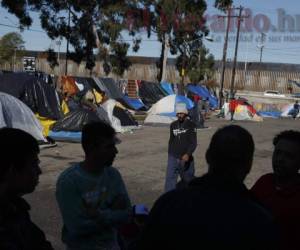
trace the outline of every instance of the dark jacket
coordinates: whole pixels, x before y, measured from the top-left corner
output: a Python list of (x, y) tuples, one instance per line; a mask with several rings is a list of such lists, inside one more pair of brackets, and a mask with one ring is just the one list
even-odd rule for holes
[(43, 232), (31, 221), (29, 213), (30, 207), (28, 203), (23, 199), (18, 197), (7, 202), (0, 201), (0, 249), (3, 250), (53, 250), (51, 244), (47, 241)]
[(223, 249), (238, 250), (254, 250), (277, 249), (276, 230), (272, 218), (266, 210), (256, 203), (245, 186), (241, 184), (229, 182), (207, 175), (203, 177), (194, 179), (188, 188), (179, 190), (174, 190), (165, 194), (160, 198), (156, 202), (150, 213), (148, 223), (138, 244), (137, 250), (168, 249), (192, 250), (196, 249), (217, 250)]
[(170, 131), (169, 146), (168, 153), (175, 157), (179, 158), (185, 154), (189, 154), (191, 156), (195, 150), (197, 146), (197, 141), (196, 126), (190, 119), (186, 118), (184, 122), (174, 121), (170, 126)]

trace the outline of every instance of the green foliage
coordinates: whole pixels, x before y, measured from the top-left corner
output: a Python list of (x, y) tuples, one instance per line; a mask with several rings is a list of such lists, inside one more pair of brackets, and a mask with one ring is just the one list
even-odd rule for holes
[(181, 55), (177, 57), (176, 66), (179, 72), (183, 69), (185, 69), (185, 75), (187, 75), (192, 83), (198, 83), (202, 81), (206, 78), (207, 79), (211, 79), (214, 74), (214, 58), (204, 46), (201, 40), (197, 40), (189, 43), (185, 43), (184, 51)]
[(227, 8), (233, 4), (233, 0), (216, 0), (215, 3), (215, 7), (223, 11), (225, 11)]
[(53, 69), (60, 64), (58, 62), (57, 60), (57, 57), (55, 51), (52, 49), (48, 49), (47, 52), (48, 55), (47, 60), (51, 68), (52, 69)]
[(196, 39), (202, 39), (208, 32), (203, 16), (207, 6), (205, 0), (196, 0), (192, 1), (188, 0), (164, 0), (150, 1), (144, 0), (143, 5), (147, 7), (150, 14), (150, 21), (151, 29), (148, 34), (149, 36), (153, 32), (157, 35), (158, 39), (162, 44), (161, 55), (157, 63), (157, 67), (159, 68), (158, 79), (160, 82), (162, 75), (163, 57), (164, 53), (165, 43), (168, 43), (170, 47), (170, 52), (174, 55), (178, 53), (182, 54), (180, 48), (184, 42)]
[[(63, 37), (69, 40), (72, 48), (68, 57), (78, 63), (86, 59), (86, 67), (91, 70), (95, 65), (95, 54), (97, 48), (99, 57), (103, 64), (104, 70), (107, 74), (112, 71), (118, 74), (122, 74), (131, 66), (126, 56), (130, 45), (122, 41), (121, 31), (129, 30), (129, 35), (134, 36), (141, 31), (138, 29), (146, 24), (146, 31), (149, 38), (153, 31), (157, 36), (163, 47), (165, 43), (165, 34), (169, 35), (170, 50), (172, 54), (183, 53), (182, 48), (185, 42), (189, 42), (196, 39), (201, 39), (208, 34), (208, 31), (203, 18), (204, 13), (207, 7), (205, 0), (108, 0), (6, 0), (1, 0), (1, 6), (7, 9), (10, 13), (14, 14), (18, 17), (21, 28), (28, 27), (32, 24), (32, 19), (30, 16), (30, 11), (36, 11), (39, 15), (42, 27), (47, 33), (52, 40)], [(232, 0), (215, 0), (215, 6), (220, 9), (223, 10), (232, 3)], [(134, 53), (138, 51), (141, 39), (134, 39), (133, 48)], [(162, 56), (158, 65), (162, 67)], [(130, 18), (134, 22), (129, 22), (129, 17), (128, 13), (131, 13)], [(68, 23), (68, 16), (70, 13), (70, 26)]]
[[(100, 43), (101, 49), (106, 49), (110, 52), (110, 56), (106, 57), (105, 63), (111, 65), (111, 67), (106, 67), (106, 72), (112, 69), (116, 72), (124, 72), (129, 66), (126, 57), (129, 45), (122, 41), (121, 31), (126, 30), (126, 18), (128, 11), (134, 8), (137, 1), (133, 0), (124, 1), (122, 0), (88, 0), (90, 1), (82, 0), (17, 0), (13, 1), (9, 0), (2, 0), (1, 5), (17, 16), (22, 27), (31, 26), (32, 20), (29, 14), (29, 10), (35, 11), (39, 13), (42, 27), (47, 33), (50, 38), (54, 40), (59, 37), (63, 37), (69, 39), (72, 49), (69, 57), (78, 63), (86, 59), (86, 68), (91, 70), (95, 65), (95, 53)], [(131, 35), (135, 34), (135, 28), (131, 26)], [(71, 19), (70, 26), (68, 24), (68, 13)], [(122, 54), (118, 48), (122, 48)], [(139, 49), (135, 45), (135, 50)], [(97, 47), (97, 39), (99, 43)], [(116, 70), (117, 66), (120, 69)], [(111, 48), (112, 44), (114, 48)]]
[(15, 32), (10, 32), (12, 33), (8, 33), (1, 38), (0, 41), (0, 63), (3, 63), (8, 62), (12, 64), (14, 56), (16, 55), (16, 58), (20, 58), (24, 55), (23, 50), (24, 52), (24, 42), (21, 35), (20, 34)]
[[(207, 36), (209, 32), (205, 24), (205, 20), (203, 16), (207, 8), (206, 0), (158, 0), (154, 1), (148, 0), (144, 0), (143, 5), (151, 12), (150, 19), (151, 28), (148, 32), (148, 36), (150, 36), (152, 31), (157, 34), (158, 40), (162, 43), (160, 57), (156, 65), (159, 69), (158, 78), (160, 82), (162, 75), (163, 59), (165, 43), (168, 42), (170, 46), (170, 50), (171, 54), (175, 55), (179, 53), (179, 59), (178, 63), (180, 64), (180, 58), (184, 58), (185, 50), (185, 44), (195, 40), (199, 41), (202, 48), (202, 41), (203, 37)], [(223, 10), (229, 6), (232, 2), (232, 0), (215, 0), (215, 6), (221, 10)], [(191, 77), (198, 80), (203, 77), (193, 77), (196, 75), (201, 75), (209, 73), (207, 72), (202, 72), (203, 70), (196, 69), (191, 71)], [(165, 41), (165, 34), (168, 34), (169, 41)]]

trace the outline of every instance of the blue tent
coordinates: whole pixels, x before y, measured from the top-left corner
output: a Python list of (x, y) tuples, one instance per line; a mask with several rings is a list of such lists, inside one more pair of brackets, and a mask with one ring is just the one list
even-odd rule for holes
[(218, 106), (218, 98), (211, 94), (205, 86), (198, 85), (188, 84), (187, 89), (194, 94), (195, 94), (201, 97), (202, 98), (208, 98), (210, 106), (213, 108), (217, 108)]
[(135, 109), (133, 110), (139, 110), (143, 108), (146, 108), (144, 104), (141, 100), (142, 99), (136, 98), (130, 98), (126, 95), (123, 96), (124, 101), (132, 107)]
[(279, 111), (261, 111), (257, 112), (258, 115), (264, 117), (280, 118), (281, 114), (281, 112)]
[(167, 82), (163, 82), (161, 83), (160, 83), (162, 88), (170, 95), (175, 94), (175, 92), (174, 92), (172, 84)]

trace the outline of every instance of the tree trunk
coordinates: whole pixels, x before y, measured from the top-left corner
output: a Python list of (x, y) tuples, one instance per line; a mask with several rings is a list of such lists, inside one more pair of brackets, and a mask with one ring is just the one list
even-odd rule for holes
[(169, 49), (169, 36), (166, 32), (164, 35), (164, 40), (163, 49), (162, 53), (163, 57), (161, 71), (161, 82), (166, 81), (167, 62)]

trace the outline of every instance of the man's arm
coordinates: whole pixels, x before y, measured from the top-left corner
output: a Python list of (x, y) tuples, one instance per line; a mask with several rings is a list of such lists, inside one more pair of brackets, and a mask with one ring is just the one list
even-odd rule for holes
[(187, 132), (188, 140), (189, 140), (189, 144), (186, 154), (189, 154), (187, 155), (191, 156), (195, 150), (197, 146), (197, 133), (196, 126), (192, 123), (190, 127)]
[(112, 226), (115, 226), (119, 224), (128, 222), (131, 214), (132, 209), (130, 200), (123, 180), (118, 170), (114, 169), (113, 168), (112, 175), (109, 177), (113, 180), (112, 189), (114, 197), (110, 208), (104, 209), (98, 209), (98, 212), (101, 218), (108, 224)]
[(57, 184), (56, 194), (56, 198), (63, 218), (64, 224), (67, 229), (78, 234), (88, 234), (96, 232), (101, 228), (101, 224), (89, 215), (83, 205), (83, 201), (81, 196), (72, 180), (65, 179), (63, 180), (59, 180)]

